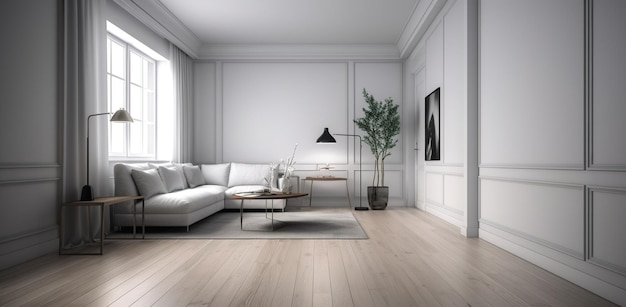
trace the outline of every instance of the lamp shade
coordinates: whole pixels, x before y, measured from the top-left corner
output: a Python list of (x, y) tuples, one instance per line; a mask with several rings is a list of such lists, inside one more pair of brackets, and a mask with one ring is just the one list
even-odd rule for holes
[(317, 139), (317, 143), (336, 143), (336, 141), (334, 137), (330, 134), (328, 128), (324, 128), (324, 131), (322, 135)]
[(134, 122), (133, 119), (129, 113), (124, 109), (120, 109), (114, 113), (110, 120), (112, 122)]

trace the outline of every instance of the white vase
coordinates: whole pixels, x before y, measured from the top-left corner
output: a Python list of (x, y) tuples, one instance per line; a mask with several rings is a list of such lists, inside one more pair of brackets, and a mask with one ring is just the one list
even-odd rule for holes
[(281, 192), (287, 194), (291, 193), (291, 187), (292, 189), (291, 182), (288, 178), (281, 177), (278, 181), (278, 187)]

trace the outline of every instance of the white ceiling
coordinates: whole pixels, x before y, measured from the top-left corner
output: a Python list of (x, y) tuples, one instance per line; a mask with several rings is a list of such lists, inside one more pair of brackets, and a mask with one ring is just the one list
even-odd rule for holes
[(220, 0), (158, 0), (204, 44), (347, 44), (397, 44), (419, 0)]
[(433, 21), (447, 0), (112, 0), (157, 33), (175, 44), (194, 59), (220, 59), (405, 59)]

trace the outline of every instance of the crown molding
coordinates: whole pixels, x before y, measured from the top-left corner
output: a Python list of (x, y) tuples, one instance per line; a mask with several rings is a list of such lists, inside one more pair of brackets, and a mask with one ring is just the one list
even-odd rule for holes
[(407, 58), (421, 39), (433, 21), (437, 16), (448, 0), (429, 0), (431, 1), (421, 0), (414, 9), (398, 41), (397, 46), (400, 58)]
[(252, 59), (341, 59), (394, 60), (403, 59), (409, 56), (432, 22), (448, 0), (422, 0), (418, 2), (396, 45), (388, 44), (377, 45), (369, 44), (337, 44), (333, 45), (279, 44), (274, 45), (254, 44), (220, 45), (205, 44), (192, 32), (158, 0), (145, 1), (137, 0), (112, 0), (158, 34), (174, 44), (194, 59), (205, 60)]
[(400, 59), (400, 54), (396, 46), (392, 44), (382, 44), (378, 45), (362, 44), (343, 44), (339, 45), (311, 44), (278, 44), (274, 45), (260, 44), (225, 44), (217, 45), (205, 44), (199, 52), (199, 59), (206, 60), (231, 60), (254, 59), (308, 60), (318, 60), (316, 59), (331, 60), (396, 60)]
[(202, 44), (201, 40), (192, 32), (177, 18), (158, 0), (147, 1), (133, 0), (112, 0), (117, 4), (124, 9), (159, 35), (171, 42), (193, 58), (198, 58), (198, 52), (201, 48)]

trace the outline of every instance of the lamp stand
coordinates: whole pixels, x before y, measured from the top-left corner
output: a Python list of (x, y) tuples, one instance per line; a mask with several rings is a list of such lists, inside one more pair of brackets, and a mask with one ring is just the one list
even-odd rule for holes
[(82, 187), (81, 196), (81, 201), (90, 201), (94, 200), (92, 188), (89, 183), (90, 176), (89, 173), (90, 166), (89, 159), (90, 155), (89, 154), (89, 148), (90, 150), (89, 141), (90, 121), (91, 117), (103, 115), (108, 115), (112, 113), (107, 112), (105, 113), (101, 113), (89, 115), (87, 121), (87, 129), (86, 152), (86, 185)]
[(360, 135), (350, 134), (334, 134), (337, 135), (347, 136), (358, 137), (359, 139), (359, 191), (359, 207), (355, 207), (354, 209), (358, 211), (365, 211), (369, 210), (369, 207), (363, 207), (362, 204), (362, 140)]

